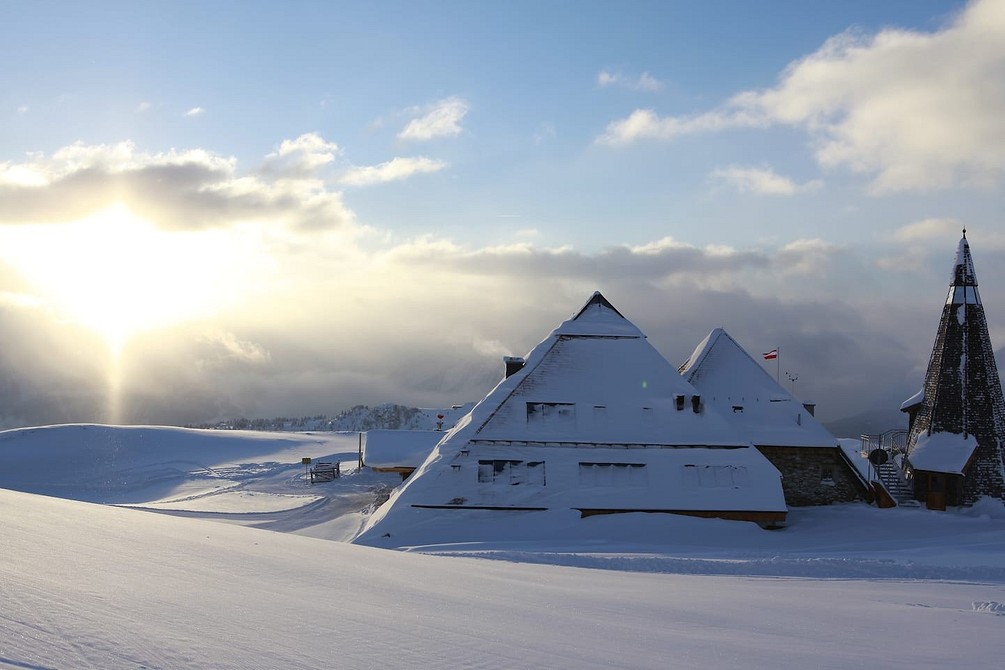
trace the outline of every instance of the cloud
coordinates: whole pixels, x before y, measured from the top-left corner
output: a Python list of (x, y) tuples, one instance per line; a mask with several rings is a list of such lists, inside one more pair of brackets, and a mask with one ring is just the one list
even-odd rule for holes
[[(121, 366), (122, 420), (147, 423), (196, 423), (231, 417), (330, 414), (352, 405), (397, 402), (419, 406), (440, 406), (482, 398), (502, 376), (501, 354), (523, 355), (599, 289), (649, 336), (651, 342), (673, 363), (681, 363), (713, 326), (724, 326), (752, 351), (782, 345), (803, 392), (819, 403), (822, 416), (838, 417), (913, 392), (931, 344), (928, 320), (911, 315), (903, 301), (875, 293), (872, 274), (860, 271), (850, 251), (822, 240), (804, 239), (758, 248), (689, 245), (668, 236), (645, 244), (615, 246), (590, 254), (566, 247), (541, 248), (529, 243), (473, 248), (431, 236), (390, 244), (373, 237), (364, 243), (347, 236), (312, 235), (301, 244), (268, 245), (255, 252), (255, 283), (239, 283), (215, 312), (138, 334), (124, 348)], [(0, 403), (9, 422), (105, 421), (110, 389), (105, 368), (108, 356), (101, 341), (47, 309), (35, 293), (0, 263), (0, 334), (8, 344), (0, 354)], [(850, 287), (840, 299), (823, 300), (817, 287), (830, 286), (839, 278)], [(237, 245), (247, 231), (223, 227), (213, 233)], [(883, 380), (862, 388), (863, 377)]]
[(200, 116), (202, 116), (205, 112), (204, 108), (196, 106), (190, 109), (183, 114), (187, 118), (194, 118)]
[(750, 167), (730, 166), (713, 171), (712, 177), (721, 181), (731, 186), (741, 193), (752, 193), (757, 195), (788, 196), (818, 190), (822, 185), (822, 181), (814, 180), (800, 184), (789, 178), (778, 174), (768, 167)]
[(635, 110), (626, 118), (612, 122), (597, 141), (610, 146), (623, 146), (645, 140), (670, 140), (683, 135), (737, 128), (759, 128), (783, 124), (805, 130), (813, 140), (816, 160), (824, 167), (845, 169), (869, 178), (872, 193), (945, 188), (957, 185), (986, 186), (998, 182), (1005, 167), (1005, 126), (999, 120), (1005, 103), (1005, 5), (994, 0), (973, 1), (946, 28), (930, 33), (890, 29), (869, 36), (851, 31), (829, 39), (819, 50), (785, 68), (774, 88), (739, 93), (718, 108), (687, 116), (661, 116), (651, 109)]
[(554, 123), (550, 122), (541, 122), (538, 126), (533, 135), (533, 141), (535, 145), (540, 145), (557, 137), (557, 131)]
[(218, 331), (209, 333), (205, 337), (206, 342), (217, 347), (221, 354), (220, 358), (225, 358), (245, 364), (258, 365), (269, 362), (271, 357), (267, 349), (256, 343), (239, 339), (234, 333)]
[(354, 167), (348, 170), (339, 177), (338, 182), (352, 186), (363, 186), (406, 179), (416, 174), (433, 173), (446, 168), (448, 164), (444, 162), (424, 157), (396, 157), (391, 160), (375, 166)]
[(319, 133), (306, 133), (292, 140), (283, 140), (278, 149), (266, 156), (265, 165), (265, 170), (295, 174), (305, 174), (314, 172), (323, 167), (332, 164), (342, 152), (336, 143), (327, 141)]
[(726, 283), (716, 282), (716, 286), (729, 286), (731, 290), (746, 286), (751, 273), (766, 277), (785, 277), (795, 273), (824, 275), (832, 260), (846, 252), (843, 246), (817, 239), (799, 239), (774, 250), (740, 249), (719, 245), (700, 247), (666, 237), (647, 244), (634, 246), (612, 246), (594, 254), (587, 254), (565, 247), (549, 249), (535, 247), (527, 242), (502, 246), (468, 249), (446, 240), (423, 237), (381, 252), (381, 264), (404, 268), (411, 274), (443, 268), (468, 278), (518, 275), (531, 278), (570, 282), (589, 281), (616, 282), (636, 281), (648, 284), (665, 285), (673, 283), (709, 284), (712, 279), (726, 279)]
[(876, 267), (889, 272), (916, 274), (932, 264), (933, 260), (947, 254), (937, 254), (940, 249), (944, 252), (949, 250), (943, 248), (946, 240), (951, 240), (962, 233), (963, 224), (954, 218), (928, 218), (901, 226), (894, 231), (889, 237), (896, 245), (894, 252), (879, 256), (876, 260)]
[(637, 77), (627, 77), (619, 72), (611, 72), (607, 70), (601, 70), (597, 76), (597, 85), (603, 88), (615, 86), (625, 88), (632, 90), (648, 92), (657, 92), (662, 90), (666, 87), (664, 83), (647, 72), (644, 72)]
[(462, 131), (461, 123), (469, 109), (468, 103), (459, 97), (451, 97), (440, 101), (423, 111), (423, 115), (410, 121), (397, 137), (404, 140), (424, 141), (442, 137), (451, 137), (459, 135)]
[[(111, 395), (118, 388), (122, 421), (145, 423), (195, 423), (236, 416), (332, 414), (351, 405), (396, 402), (418, 406), (441, 406), (481, 398), (501, 377), (500, 353), (524, 354), (599, 289), (647, 333), (654, 345), (673, 363), (681, 363), (708, 330), (721, 324), (751, 350), (782, 345), (801, 388), (820, 404), (821, 415), (836, 417), (911, 395), (924, 370), (938, 309), (916, 311), (911, 299), (875, 288), (874, 260), (820, 239), (796, 239), (749, 249), (723, 245), (696, 246), (670, 237), (588, 253), (569, 247), (544, 248), (533, 242), (533, 230), (518, 233), (519, 244), (470, 247), (431, 235), (401, 242), (359, 225), (331, 186), (341, 150), (318, 134), (308, 134), (279, 144), (259, 169), (243, 171), (235, 158), (199, 149), (148, 154), (129, 142), (107, 145), (76, 144), (0, 165), (0, 233), (16, 236), (26, 224), (74, 221), (119, 204), (192, 245), (174, 256), (150, 244), (116, 264), (114, 254), (98, 254), (80, 245), (81, 266), (115, 265), (146, 299), (159, 295), (142, 285), (142, 268), (178, 257), (175, 290), (208, 266), (226, 269), (224, 278), (202, 280), (213, 307), (131, 334), (115, 369), (106, 342), (57, 311), (58, 303), (16, 271), (9, 244), (0, 266), (0, 423), (17, 424), (108, 420)], [(390, 160), (361, 181), (410, 174), (415, 166)], [(1004, 285), (1005, 261), (981, 266), (983, 286)], [(944, 264), (933, 267), (936, 306), (944, 295)], [(989, 290), (984, 297), (990, 314), (1005, 302)], [(840, 297), (826, 300), (838, 282), (847, 287)], [(901, 235), (921, 235), (921, 225)]]
[(52, 156), (34, 155), (22, 163), (0, 163), (0, 223), (57, 223), (79, 220), (118, 204), (163, 229), (188, 230), (230, 226), (242, 222), (263, 222), (282, 227), (321, 229), (344, 228), (353, 222), (353, 213), (344, 205), (340, 193), (331, 190), (312, 171), (327, 164), (327, 153), (335, 146), (304, 135), (277, 151), (298, 168), (295, 175), (275, 171), (275, 166), (258, 172), (238, 173), (236, 159), (203, 150), (173, 151), (152, 154), (139, 151), (131, 141), (110, 145), (88, 145), (77, 143), (57, 150)]
[(941, 241), (952, 239), (953, 235), (960, 233), (963, 226), (958, 220), (950, 218), (929, 218), (902, 226), (894, 231), (891, 238), (900, 243), (910, 243), (937, 239)]
[(681, 136), (704, 132), (713, 132), (736, 127), (766, 127), (769, 123), (768, 119), (750, 112), (742, 111), (715, 111), (689, 117), (660, 117), (653, 109), (639, 109), (631, 113), (627, 118), (610, 123), (605, 133), (597, 139), (598, 143), (616, 147), (628, 145), (644, 139), (671, 140)]
[(149, 111), (153, 108), (153, 104), (147, 101), (143, 101), (138, 103), (134, 111), (141, 114)]
[(818, 239), (799, 239), (784, 245), (777, 253), (776, 261), (784, 274), (807, 275), (826, 275), (833, 258), (844, 251), (844, 246)]

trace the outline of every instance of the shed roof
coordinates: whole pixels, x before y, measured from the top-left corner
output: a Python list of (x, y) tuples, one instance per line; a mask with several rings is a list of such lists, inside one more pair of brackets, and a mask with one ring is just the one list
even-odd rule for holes
[(943, 432), (935, 432), (919, 436), (908, 458), (912, 467), (918, 470), (952, 474), (962, 474), (965, 467), (969, 461), (978, 445), (977, 438), (973, 435)]

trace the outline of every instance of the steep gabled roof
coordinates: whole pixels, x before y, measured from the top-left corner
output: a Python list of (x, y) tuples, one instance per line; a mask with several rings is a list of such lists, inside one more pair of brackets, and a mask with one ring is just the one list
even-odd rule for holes
[(786, 446), (837, 447), (837, 440), (820, 423), (722, 328), (716, 328), (698, 345), (688, 360), (679, 370), (684, 378), (701, 392), (706, 401), (716, 406), (744, 438), (749, 439), (757, 446)]
[[(500, 382), (436, 447), (428, 459), (373, 517), (359, 541), (387, 546), (422, 541), (415, 528), (431, 528), (466, 518), (457, 511), (541, 511), (566, 512), (570, 510), (733, 512), (784, 515), (785, 507), (778, 471), (743, 437), (653, 348), (642, 332), (596, 292), (581, 310), (560, 325), (527, 355), (525, 366)], [(399, 539), (384, 541), (385, 532)]]
[[(691, 398), (699, 394), (694, 387), (678, 375), (636, 326), (622, 316), (600, 293), (595, 293), (580, 312), (560, 325), (527, 355), (525, 367), (495, 388), (472, 412), (472, 423), (463, 429), (467, 439), (528, 440), (548, 439), (578, 443), (610, 442), (661, 445), (744, 445), (749, 444), (715, 411), (694, 413)], [(576, 404), (576, 421), (555, 422), (528, 420), (527, 403)], [(679, 395), (686, 401), (686, 408), (677, 409)]]

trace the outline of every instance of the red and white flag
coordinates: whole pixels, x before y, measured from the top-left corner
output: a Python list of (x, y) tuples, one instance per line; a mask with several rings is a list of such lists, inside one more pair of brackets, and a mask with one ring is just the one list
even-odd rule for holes
[(778, 349), (776, 348), (762, 354), (765, 361), (766, 360), (770, 360), (777, 359), (778, 355)]

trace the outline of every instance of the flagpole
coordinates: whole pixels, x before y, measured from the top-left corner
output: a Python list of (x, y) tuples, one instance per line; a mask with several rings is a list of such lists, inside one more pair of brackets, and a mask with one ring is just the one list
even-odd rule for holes
[(776, 347), (776, 383), (780, 385), (780, 347)]

